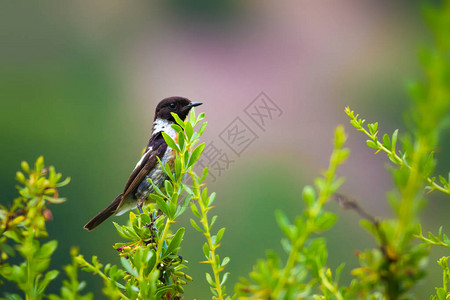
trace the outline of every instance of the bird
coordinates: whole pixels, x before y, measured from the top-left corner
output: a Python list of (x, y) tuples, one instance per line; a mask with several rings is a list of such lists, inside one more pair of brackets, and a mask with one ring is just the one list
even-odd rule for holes
[(169, 179), (159, 164), (157, 156), (164, 166), (166, 162), (173, 170), (176, 156), (175, 150), (168, 146), (163, 137), (162, 132), (166, 132), (176, 143), (178, 139), (178, 134), (170, 125), (175, 124), (175, 120), (171, 113), (176, 113), (180, 119), (184, 121), (192, 108), (203, 104), (199, 102), (192, 102), (187, 98), (175, 96), (166, 98), (160, 101), (156, 107), (154, 120), (152, 129), (152, 133), (144, 153), (129, 176), (122, 193), (115, 198), (112, 203), (91, 219), (84, 227), (85, 230), (91, 231), (112, 215), (120, 215), (128, 211), (137, 207), (142, 214), (142, 205), (146, 204), (148, 195), (154, 192), (152, 184), (147, 180), (150, 179), (158, 188), (163, 186), (165, 181)]

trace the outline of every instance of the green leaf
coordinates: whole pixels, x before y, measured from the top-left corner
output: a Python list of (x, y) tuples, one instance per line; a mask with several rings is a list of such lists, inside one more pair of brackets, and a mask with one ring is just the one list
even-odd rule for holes
[(211, 229), (215, 223), (217, 219), (218, 216), (216, 215), (214, 215), (211, 220), (210, 227), (209, 225), (210, 229)]
[(165, 201), (164, 199), (166, 198), (163, 198), (160, 196), (156, 194), (151, 193), (150, 192), (149, 197), (155, 201), (156, 202), (158, 200)]
[(366, 140), (366, 142), (367, 146), (374, 149), (378, 149), (378, 147), (377, 143), (373, 142), (375, 141), (370, 140)]
[(182, 165), (181, 160), (178, 154), (178, 153), (176, 154), (175, 167), (174, 165), (175, 175), (177, 180), (181, 177), (182, 169)]
[(347, 141), (347, 137), (345, 134), (344, 126), (340, 125), (336, 128), (336, 130), (334, 136), (334, 146), (336, 149), (340, 149), (344, 146), (346, 139)]
[(25, 173), (29, 173), (30, 172), (30, 168), (28, 163), (26, 161), (22, 161), (21, 163), (21, 167), (22, 169)]
[(139, 277), (139, 275), (136, 269), (133, 268), (130, 263), (129, 260), (124, 257), (121, 257), (120, 260), (122, 265), (129, 274), (137, 278)]
[(201, 112), (203, 113), (200, 113), (196, 121), (196, 124), (201, 121), (205, 118), (205, 113)]
[(138, 218), (140, 218), (141, 222), (141, 224), (147, 224), (151, 222), (151, 220), (149, 214), (145, 213), (141, 214), (140, 215), (139, 213)]
[(398, 162), (394, 155), (390, 153), (387, 154), (387, 155), (390, 161), (394, 163), (394, 164), (398, 164)]
[(290, 224), (289, 220), (288, 219), (284, 213), (280, 210), (276, 210), (278, 211), (275, 211), (275, 214), (277, 222), (280, 228), (288, 227)]
[(164, 185), (166, 192), (170, 199), (173, 194), (173, 192), (174, 192), (172, 183), (168, 180), (165, 180)]
[(192, 166), (200, 157), (205, 147), (205, 143), (202, 143), (194, 149), (189, 159), (188, 168)]
[(193, 228), (202, 233), (204, 233), (204, 231), (199, 227), (195, 221), (195, 219), (194, 221), (191, 217), (190, 221)]
[(185, 212), (186, 209), (189, 204), (191, 203), (192, 195), (187, 195), (184, 200), (182, 205), (177, 207), (177, 212), (176, 210), (175, 218), (176, 218)]
[(378, 127), (378, 123), (376, 121), (375, 123), (369, 124), (367, 125), (370, 133), (372, 134), (370, 135), (375, 135), (377, 131)]
[(22, 172), (18, 171), (16, 173), (16, 179), (15, 177), (16, 181), (17, 181), (22, 184), (25, 184), (26, 180), (25, 176)]
[(450, 247), (450, 240), (446, 234), (444, 234), (443, 237), (443, 242), (448, 246), (446, 247)]
[[(5, 297), (7, 298), (0, 298), (1, 300), (5, 299), (6, 300), (23, 300), (23, 299), (20, 295), (16, 294), (13, 294), (5, 293)], [(59, 298), (55, 299), (57, 300), (61, 299)], [(54, 300), (50, 298), (48, 298), (51, 300)]]
[[(209, 169), (207, 168), (209, 167), (205, 167), (202, 172), (202, 177), (200, 178), (200, 182), (203, 182), (206, 178), (208, 174)], [(450, 174), (449, 172), (449, 176), (450, 178)]]
[(195, 213), (193, 214), (199, 218), (201, 218), (201, 214), (199, 212), (197, 206), (193, 203), (195, 202), (191, 202), (190, 204), (192, 212)]
[(208, 203), (207, 206), (210, 207), (213, 203), (215, 199), (216, 195), (216, 193), (215, 192), (211, 193), (211, 194), (208, 199)]
[(210, 288), (210, 292), (212, 293), (214, 297), (213, 296), (213, 300), (216, 300), (218, 296), (218, 294), (216, 290), (212, 285)]
[(11, 239), (17, 243), (20, 244), (22, 243), (21, 238), (21, 237), (17, 232), (13, 231), (6, 231), (2, 234), (6, 237)]
[(174, 118), (176, 123), (182, 128), (184, 128), (185, 124), (186, 123), (182, 121), (176, 113), (171, 112), (171, 114)]
[(56, 250), (58, 243), (56, 240), (54, 240), (47, 242), (48, 243), (42, 245), (35, 255), (36, 258), (49, 258), (53, 253)]
[(214, 244), (217, 246), (220, 242), (222, 238), (226, 228), (221, 228), (218, 232), (216, 236), (216, 238)]
[(189, 121), (191, 124), (195, 124), (196, 118), (195, 109), (191, 109), (190, 114)]
[(208, 283), (212, 286), (214, 285), (214, 283), (210, 274), (209, 273), (205, 273), (206, 275), (206, 279)]
[(55, 184), (55, 187), (61, 187), (65, 186), (70, 183), (71, 179), (72, 178), (68, 177), (67, 178), (60, 182)]
[(207, 207), (208, 205), (208, 200), (209, 198), (207, 196), (207, 187), (205, 187), (202, 191), (201, 196), (201, 200), (203, 204), (203, 205)]
[(305, 200), (306, 205), (310, 207), (313, 205), (317, 198), (316, 193), (313, 187), (308, 185), (303, 188), (303, 192), (302, 194), (304, 202)]
[(295, 235), (295, 233), (293, 227), (286, 216), (281, 210), (278, 210), (275, 212), (276, 220), (280, 228), (283, 232), (290, 240), (294, 239)]
[(158, 207), (165, 215), (169, 217), (170, 212), (167, 204), (162, 198), (158, 198), (154, 200), (156, 200), (156, 203)]
[(207, 243), (205, 241), (205, 244), (204, 244), (202, 249), (204, 254), (207, 260), (208, 258), (209, 260), (210, 253), (210, 249)]
[(51, 270), (45, 274), (44, 278), (38, 285), (37, 290), (38, 294), (40, 294), (44, 293), (45, 290), (50, 282), (52, 281), (58, 276), (59, 272), (60, 271), (55, 270)]
[(13, 247), (8, 244), (4, 243), (2, 244), (0, 244), (0, 248), (6, 253), (10, 256), (12, 257), (15, 256), (15, 252)]
[(228, 272), (226, 273), (225, 273), (220, 284), (222, 287), (226, 282), (230, 273)]
[(56, 204), (64, 203), (67, 200), (64, 198), (57, 198), (45, 196), (43, 198), (47, 201), (51, 203)]
[(169, 214), (167, 216), (170, 220), (174, 220), (174, 217), (176, 213), (178, 205), (177, 204), (177, 200), (178, 198), (176, 194), (174, 194), (172, 198), (168, 204), (169, 210)]
[(336, 223), (337, 219), (337, 215), (333, 213), (329, 212), (325, 212), (322, 216), (320, 216), (316, 223), (316, 226), (321, 230), (326, 230), (330, 228)]
[(221, 267), (223, 267), (227, 265), (230, 261), (230, 258), (229, 257), (225, 257), (222, 262), (221, 265)]
[(188, 166), (190, 158), (190, 153), (189, 151), (185, 151), (184, 154), (184, 165), (185, 169), (186, 169), (190, 168)]
[(202, 136), (202, 135), (204, 132), (206, 128), (207, 124), (207, 122), (204, 122), (201, 126), (198, 132), (198, 135), (199, 137)]
[(113, 223), (113, 224), (115, 227), (120, 236), (122, 236), (124, 238), (128, 239), (132, 239), (133, 237), (128, 234), (128, 231), (125, 231), (118, 223), (114, 222)]
[(181, 151), (180, 149), (173, 139), (167, 133), (163, 132), (162, 131), (162, 135), (168, 146), (173, 149), (179, 152)]
[(446, 300), (447, 298), (447, 293), (445, 289), (443, 288), (436, 288), (436, 293), (438, 297), (439, 300)]
[(44, 167), (44, 160), (43, 156), (39, 156), (35, 163), (35, 169), (36, 173), (40, 173), (41, 171)]
[(336, 153), (336, 159), (338, 164), (340, 164), (344, 162), (347, 159), (350, 154), (350, 150), (348, 148), (345, 148), (338, 150), (334, 153)]
[(391, 150), (392, 145), (391, 142), (390, 138), (388, 134), (384, 134), (383, 137), (383, 146), (390, 150)]
[(392, 139), (392, 144), (391, 151), (395, 153), (396, 149), (396, 147), (398, 136), (398, 129), (397, 129), (393, 132)]
[(357, 120), (351, 120), (350, 122), (352, 126), (356, 128), (357, 129), (361, 128), (361, 126)]
[(193, 196), (193, 192), (190, 187), (184, 184), (182, 184), (182, 188), (186, 191), (187, 194)]
[(178, 137), (178, 144), (181, 150), (182, 153), (185, 149), (186, 142), (185, 141), (185, 135), (183, 134), (179, 134)]
[(154, 188), (154, 191), (159, 195), (163, 197), (165, 197), (165, 194), (160, 190), (158, 186), (155, 185), (151, 179), (152, 178), (147, 178), (147, 181), (151, 183), (153, 188)]
[(186, 122), (185, 129), (186, 134), (188, 142), (189, 140), (190, 142), (193, 134), (193, 128), (191, 123), (190, 122)]
[(176, 124), (172, 124), (171, 127), (179, 134), (184, 134), (183, 131), (183, 130), (180, 126)]
[(172, 181), (176, 181), (171, 169), (168, 163), (165, 163), (164, 168), (165, 173), (167, 174)]
[(185, 228), (182, 227), (181, 229), (180, 227), (172, 239), (169, 245), (165, 251), (165, 253), (161, 259), (163, 259), (168, 256), (172, 254), (176, 254), (175, 250), (179, 248), (179, 244), (180, 245), (183, 238), (185, 232)]

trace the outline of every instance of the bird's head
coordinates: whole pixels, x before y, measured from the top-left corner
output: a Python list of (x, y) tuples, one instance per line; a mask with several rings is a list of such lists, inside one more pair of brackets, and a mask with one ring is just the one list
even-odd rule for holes
[(156, 108), (155, 115), (155, 120), (158, 119), (169, 120), (167, 121), (176, 122), (171, 114), (172, 113), (176, 113), (180, 118), (180, 119), (184, 121), (189, 113), (190, 109), (193, 107), (203, 104), (199, 102), (191, 102), (189, 99), (181, 97), (170, 97), (164, 99), (160, 101)]

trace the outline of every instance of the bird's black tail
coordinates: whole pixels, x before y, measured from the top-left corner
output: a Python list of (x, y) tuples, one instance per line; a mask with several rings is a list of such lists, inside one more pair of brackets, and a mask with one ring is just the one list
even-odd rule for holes
[(112, 215), (115, 214), (118, 207), (122, 199), (123, 194), (119, 194), (115, 199), (110, 205), (100, 212), (87, 223), (83, 228), (89, 231), (91, 231), (92, 230), (103, 222)]

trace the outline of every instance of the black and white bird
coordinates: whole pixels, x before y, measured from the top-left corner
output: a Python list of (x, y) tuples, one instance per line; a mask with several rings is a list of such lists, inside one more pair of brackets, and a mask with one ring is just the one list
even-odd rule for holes
[(181, 97), (171, 97), (161, 100), (156, 108), (151, 137), (146, 148), (145, 152), (134, 168), (124, 188), (123, 192), (116, 197), (110, 205), (100, 212), (87, 223), (84, 228), (91, 231), (112, 215), (120, 215), (128, 211), (137, 207), (141, 210), (141, 206), (145, 205), (149, 194), (154, 192), (153, 185), (146, 179), (150, 178), (157, 187), (163, 187), (164, 181), (169, 179), (159, 164), (157, 158), (158, 157), (163, 164), (168, 163), (173, 170), (176, 156), (175, 151), (167, 145), (161, 133), (164, 132), (177, 142), (178, 140), (178, 133), (170, 126), (176, 123), (171, 113), (175, 113), (179, 116), (181, 120), (185, 120), (191, 108), (203, 104), (198, 102), (191, 102), (189, 99)]

